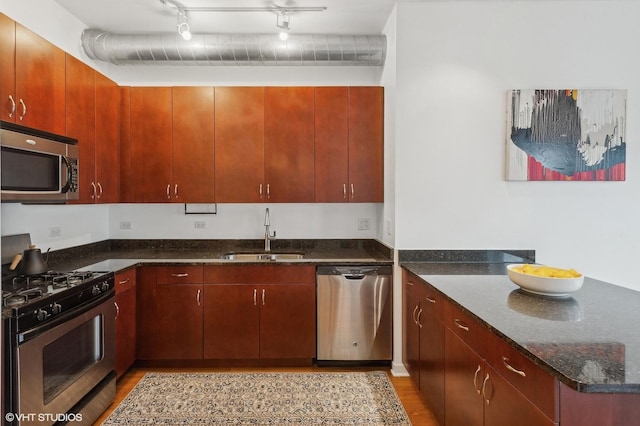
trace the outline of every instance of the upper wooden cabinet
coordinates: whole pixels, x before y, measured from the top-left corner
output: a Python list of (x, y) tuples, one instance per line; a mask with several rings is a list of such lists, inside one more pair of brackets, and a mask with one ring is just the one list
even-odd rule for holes
[(117, 84), (98, 72), (95, 72), (95, 102), (96, 106), (95, 121), (95, 177), (97, 193), (95, 203), (114, 203), (120, 201), (120, 90)]
[(61, 134), (65, 134), (65, 52), (45, 40), (4, 15), (0, 15), (0, 50), (2, 57), (0, 68), (0, 96), (2, 108), (1, 119), (45, 131)]
[(383, 93), (381, 87), (317, 87), (315, 93), (315, 202), (383, 202)]
[(265, 92), (265, 165), (266, 201), (271, 202), (311, 202), (315, 200), (314, 193), (314, 87), (266, 87)]
[(215, 87), (215, 194), (217, 202), (264, 202), (266, 188), (264, 184), (264, 87)]
[(173, 107), (173, 201), (195, 203), (214, 203), (214, 89), (210, 87), (174, 87), (172, 91)]

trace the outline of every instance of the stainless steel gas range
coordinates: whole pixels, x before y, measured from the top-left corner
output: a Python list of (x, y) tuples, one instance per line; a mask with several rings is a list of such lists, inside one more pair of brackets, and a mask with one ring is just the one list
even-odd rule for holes
[[(86, 424), (92, 424), (113, 401), (115, 394), (115, 329), (114, 274), (110, 272), (83, 271), (63, 272), (48, 271), (43, 274), (28, 276), (11, 274), (3, 260), (2, 290), (3, 346), (3, 423), (10, 425)], [(3, 256), (5, 251), (3, 236)]]

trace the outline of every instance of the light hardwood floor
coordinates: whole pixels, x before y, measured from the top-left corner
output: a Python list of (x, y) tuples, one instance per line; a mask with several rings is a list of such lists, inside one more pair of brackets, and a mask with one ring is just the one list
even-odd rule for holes
[[(117, 383), (116, 399), (107, 410), (97, 421), (94, 425), (100, 425), (117, 406), (127, 395), (144, 375), (146, 372), (153, 371), (187, 372), (187, 371), (228, 372), (257, 371), (296, 371), (300, 372), (327, 371), (347, 371), (343, 368), (314, 367), (303, 368), (251, 368), (253, 369), (231, 368), (201, 369), (169, 369), (133, 368), (126, 373)], [(438, 426), (431, 412), (423, 401), (413, 383), (409, 377), (395, 377), (389, 373), (389, 377), (411, 421), (414, 426)], [(368, 369), (349, 369), (349, 371), (360, 371)]]

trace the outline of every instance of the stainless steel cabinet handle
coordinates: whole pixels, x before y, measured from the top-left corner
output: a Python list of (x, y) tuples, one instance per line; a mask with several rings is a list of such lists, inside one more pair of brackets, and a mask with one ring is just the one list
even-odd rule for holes
[(167, 184), (166, 191), (166, 195), (169, 200), (171, 198), (170, 193), (170, 184)]
[(91, 182), (92, 191), (91, 192), (90, 198), (92, 198), (92, 199), (96, 197), (97, 191), (96, 186), (94, 182)]
[(19, 99), (19, 102), (22, 106), (22, 115), (18, 119), (22, 121), (26, 115), (27, 111), (27, 108), (25, 102), (22, 100), (24, 99)]
[(9, 94), (9, 99), (11, 103), (11, 110), (8, 117), (13, 118), (13, 114), (15, 113), (16, 109), (16, 103), (12, 96), (10, 95)]
[(267, 198), (269, 199), (270, 197), (270, 184), (267, 184), (266, 189)]
[(171, 275), (174, 277), (179, 278), (189, 277), (188, 276), (190, 275), (187, 273), (175, 273)]
[(114, 302), (115, 307), (116, 309), (116, 313), (115, 318), (116, 320), (119, 316), (120, 310), (118, 305), (117, 302)]
[(199, 288), (197, 291), (197, 305), (200, 306), (201, 304), (200, 298), (201, 292), (201, 291)]
[(421, 315), (423, 311), (421, 308), (418, 312), (417, 317), (418, 322), (417, 323), (420, 329), (423, 326), (421, 322)]
[(178, 198), (178, 184), (175, 184), (174, 189), (174, 194), (175, 198)]
[(346, 184), (347, 183), (343, 184), (343, 198), (346, 199), (347, 197), (347, 191)]
[(481, 370), (481, 366), (479, 364), (474, 374), (473, 383), (473, 385), (476, 390), (478, 395), (482, 394), (481, 393), (481, 389), (477, 384), (477, 380), (478, 374)]
[(406, 281), (407, 285), (412, 286), (415, 284), (411, 281), (409, 280)]
[(412, 314), (412, 318), (415, 324), (418, 325), (417, 317), (416, 316), (417, 311), (419, 307), (419, 305), (416, 305), (414, 309)]
[(131, 280), (128, 278), (124, 280), (118, 282), (119, 285), (120, 283), (120, 285), (128, 283)]
[(436, 302), (436, 299), (432, 298), (434, 297), (426, 296), (425, 299), (429, 302), (433, 304), (437, 303)]
[(261, 184), (259, 184), (259, 195), (261, 199), (263, 196), (263, 185)]
[(460, 322), (459, 318), (454, 320), (456, 326), (461, 329), (465, 331), (469, 331), (469, 327)]
[(98, 198), (100, 198), (101, 197), (103, 193), (103, 189), (100, 183), (98, 181), (97, 185), (99, 190), (97, 197)]
[(353, 200), (355, 191), (354, 187), (354, 184), (352, 184), (354, 183), (350, 184), (351, 192), (351, 197)]
[(487, 405), (490, 405), (490, 401), (491, 395), (487, 396), (487, 391), (486, 393), (487, 385), (488, 381), (489, 383), (489, 375), (487, 372), (486, 376), (483, 381), (481, 393), (482, 393), (482, 396), (485, 401)]
[(508, 358), (503, 356), (502, 358), (504, 366), (510, 371), (523, 377), (526, 377), (526, 373), (524, 371), (516, 369), (509, 364), (509, 360)]
[(264, 289), (262, 289), (262, 305), (265, 306), (265, 294), (266, 290)]
[(257, 306), (257, 289), (254, 289), (253, 296), (254, 306)]

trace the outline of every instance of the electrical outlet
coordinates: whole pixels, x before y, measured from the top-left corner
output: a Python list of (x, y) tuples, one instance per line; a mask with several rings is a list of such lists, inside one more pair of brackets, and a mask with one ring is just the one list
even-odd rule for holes
[(49, 237), (61, 237), (62, 235), (62, 228), (58, 226), (54, 226), (56, 227), (50, 227), (49, 233)]
[(204, 221), (194, 221), (194, 228), (197, 229), (206, 229), (206, 222)]
[(359, 218), (358, 221), (358, 230), (370, 230), (371, 226), (371, 219), (369, 218)]
[(132, 229), (132, 223), (129, 221), (121, 221), (120, 224), (120, 229)]

